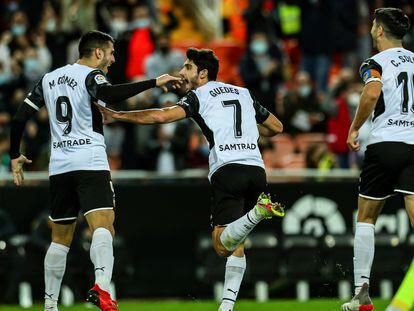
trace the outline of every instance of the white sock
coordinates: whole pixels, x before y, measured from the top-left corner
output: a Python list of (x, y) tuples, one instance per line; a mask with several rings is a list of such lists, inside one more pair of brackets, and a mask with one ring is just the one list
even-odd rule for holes
[(111, 282), (114, 261), (113, 252), (113, 239), (110, 231), (104, 228), (100, 227), (95, 230), (92, 237), (92, 241), (90, 249), (90, 257), (95, 269), (95, 283), (103, 290), (109, 292), (110, 280)]
[(220, 240), (223, 246), (229, 251), (233, 251), (245, 240), (247, 236), (260, 221), (264, 219), (262, 215), (258, 211), (255, 207), (246, 214), (240, 218), (233, 222), (227, 225), (227, 226), (223, 231), (220, 236)]
[(370, 274), (371, 268), (373, 261), (375, 249), (375, 226), (372, 224), (360, 222), (356, 222), (356, 228), (354, 242), (354, 276), (355, 294), (358, 294), (361, 288), (364, 283), (369, 283)]
[(58, 311), (57, 303), (58, 302), (47, 298), (45, 300), (45, 306), (44, 310), (47, 311)]
[(66, 261), (67, 255), (69, 251), (69, 247), (56, 243), (52, 242), (49, 247), (46, 254), (44, 261), (45, 292), (45, 307), (56, 306), (60, 292), (61, 284), (65, 271), (66, 265)]
[(227, 258), (225, 273), (225, 281), (224, 285), (223, 292), (222, 302), (220, 306), (219, 311), (232, 311), (238, 295), (240, 287), (246, 267), (246, 257), (237, 257), (232, 255)]

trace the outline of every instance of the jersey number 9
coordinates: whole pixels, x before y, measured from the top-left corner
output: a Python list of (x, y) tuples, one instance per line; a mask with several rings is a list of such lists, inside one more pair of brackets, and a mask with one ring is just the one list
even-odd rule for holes
[(56, 103), (56, 118), (59, 123), (63, 123), (66, 124), (66, 125), (63, 131), (63, 136), (67, 135), (71, 132), (72, 128), (72, 106), (71, 106), (69, 98), (65, 96), (61, 96), (57, 98)]

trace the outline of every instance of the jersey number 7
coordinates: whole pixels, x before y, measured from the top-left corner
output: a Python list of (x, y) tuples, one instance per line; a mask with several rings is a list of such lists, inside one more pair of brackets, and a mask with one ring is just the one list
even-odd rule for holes
[(234, 111), (234, 132), (235, 138), (241, 138), (242, 136), (242, 130), (241, 126), (242, 120), (242, 114), (240, 102), (237, 100), (230, 100), (226, 101), (222, 101), (223, 107), (233, 107)]

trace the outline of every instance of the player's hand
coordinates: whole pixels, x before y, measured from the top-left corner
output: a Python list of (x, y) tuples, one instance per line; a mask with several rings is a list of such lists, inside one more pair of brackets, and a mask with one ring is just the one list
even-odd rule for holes
[(119, 112), (116, 111), (98, 104), (96, 102), (95, 104), (99, 109), (103, 116), (103, 120), (104, 124), (107, 124), (112, 123), (116, 121), (117, 117), (119, 117)]
[(359, 133), (359, 131), (357, 130), (350, 130), (349, 135), (348, 133), (347, 144), (348, 146), (351, 151), (359, 151), (360, 149), (360, 144), (358, 139)]
[(176, 89), (180, 88), (181, 85), (183, 81), (184, 80), (180, 77), (175, 77), (168, 74), (164, 74), (156, 78), (156, 86), (162, 88), (162, 89), (164, 92), (168, 92), (170, 87), (173, 87), (171, 88)]
[(13, 178), (15, 185), (20, 186), (24, 180), (23, 167), (24, 164), (31, 164), (32, 160), (27, 159), (24, 155), (20, 155), (18, 158), (14, 159), (11, 160), (11, 168), (12, 170)]

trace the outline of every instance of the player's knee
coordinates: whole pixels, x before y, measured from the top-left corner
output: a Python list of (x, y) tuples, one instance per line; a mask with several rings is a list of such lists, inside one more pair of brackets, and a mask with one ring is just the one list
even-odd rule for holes
[(112, 236), (113, 238), (115, 235), (115, 230), (113, 225), (107, 224), (102, 225), (94, 226), (90, 228), (93, 233), (96, 229), (101, 228), (108, 230)]
[(52, 236), (52, 242), (55, 243), (60, 244), (65, 246), (70, 247), (70, 246), (72, 242), (73, 236), (68, 234), (64, 235), (56, 235)]
[(218, 256), (225, 258), (231, 255), (232, 252), (228, 251), (221, 243), (214, 243), (214, 248)]

